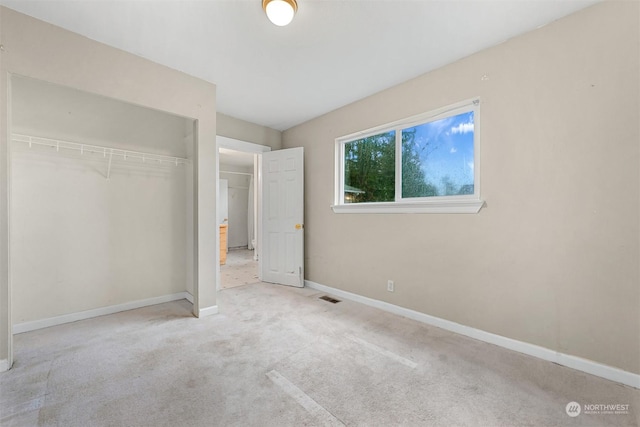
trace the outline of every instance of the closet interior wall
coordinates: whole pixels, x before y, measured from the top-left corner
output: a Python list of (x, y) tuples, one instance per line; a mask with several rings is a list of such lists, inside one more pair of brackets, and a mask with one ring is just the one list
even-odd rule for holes
[[(108, 176), (108, 154), (62, 149), (11, 142), (11, 225), (12, 317), (13, 325), (135, 301), (193, 291), (193, 273), (188, 266), (193, 255), (193, 165), (135, 159), (113, 158)], [(14, 77), (12, 88), (12, 133), (29, 135), (188, 159), (193, 159), (193, 120), (183, 118), (64, 87), (26, 78)]]

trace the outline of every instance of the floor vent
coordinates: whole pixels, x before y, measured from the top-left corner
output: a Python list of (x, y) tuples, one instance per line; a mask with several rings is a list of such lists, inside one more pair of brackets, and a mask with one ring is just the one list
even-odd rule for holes
[(340, 302), (340, 300), (335, 299), (325, 295), (318, 298), (329, 302), (334, 304)]

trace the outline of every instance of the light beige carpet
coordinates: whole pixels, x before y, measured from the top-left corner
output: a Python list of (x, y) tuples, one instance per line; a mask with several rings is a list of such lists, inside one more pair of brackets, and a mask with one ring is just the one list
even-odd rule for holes
[[(5, 426), (314, 426), (331, 425), (374, 426), (637, 426), (640, 407), (638, 390), (435, 328), (349, 301), (334, 304), (321, 300), (317, 291), (255, 283), (222, 291), (217, 295), (221, 314), (199, 319), (191, 317), (191, 304), (183, 300), (21, 334), (15, 337), (15, 367), (0, 375), (0, 425)], [(565, 407), (571, 400), (583, 404), (629, 404), (629, 415), (567, 415)]]

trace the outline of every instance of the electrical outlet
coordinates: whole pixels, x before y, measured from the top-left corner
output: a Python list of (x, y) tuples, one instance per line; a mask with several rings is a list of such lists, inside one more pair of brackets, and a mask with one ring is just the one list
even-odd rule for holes
[(390, 292), (394, 292), (394, 282), (392, 280), (388, 280), (387, 285), (387, 290)]

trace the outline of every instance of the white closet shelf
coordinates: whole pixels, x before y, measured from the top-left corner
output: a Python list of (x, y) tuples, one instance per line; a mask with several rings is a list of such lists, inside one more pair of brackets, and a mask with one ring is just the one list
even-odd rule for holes
[(189, 164), (189, 160), (185, 158), (135, 151), (68, 141), (20, 134), (12, 134), (11, 140), (15, 142), (28, 143), (30, 148), (34, 145), (40, 145), (55, 148), (58, 153), (61, 149), (78, 151), (82, 154), (87, 153), (101, 154), (104, 158), (108, 159), (107, 180), (110, 176), (111, 162), (114, 156), (123, 158), (125, 160), (140, 160), (144, 163), (153, 164), (161, 164), (163, 163), (172, 164), (176, 166), (180, 165)]

